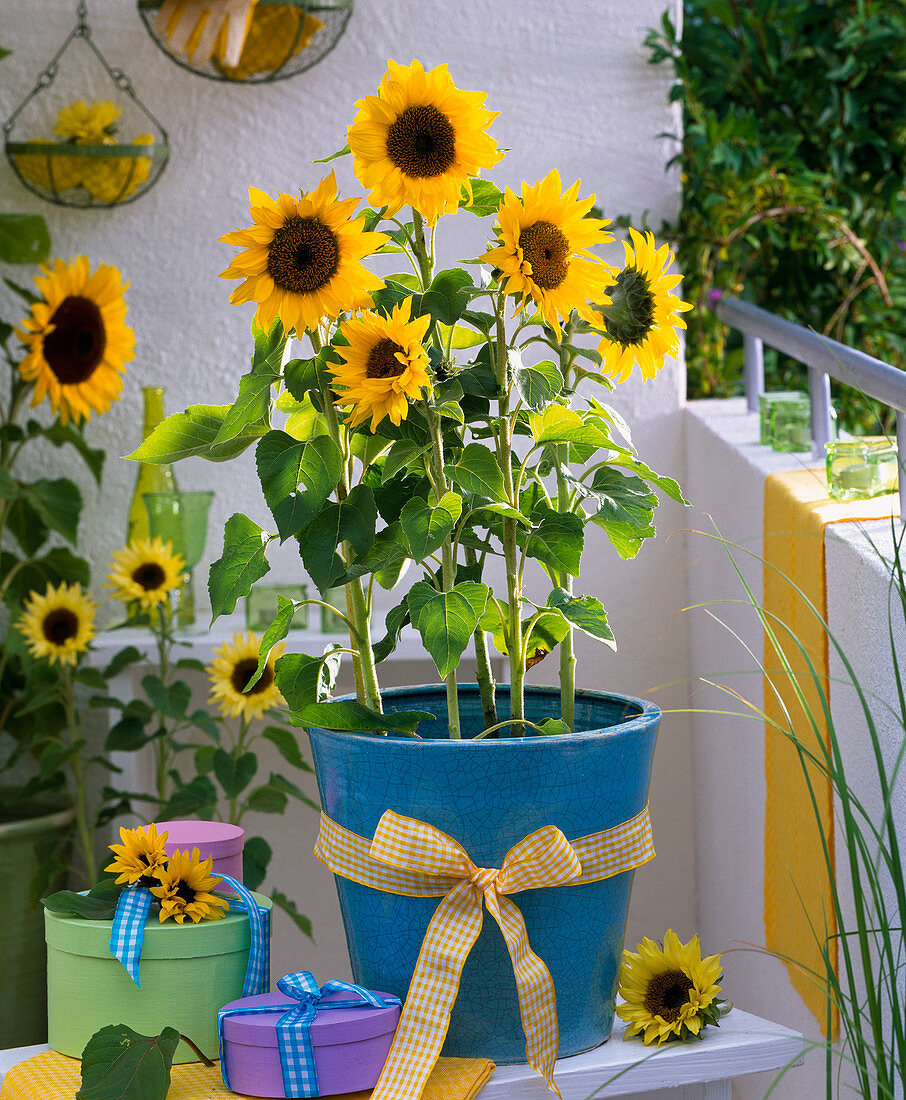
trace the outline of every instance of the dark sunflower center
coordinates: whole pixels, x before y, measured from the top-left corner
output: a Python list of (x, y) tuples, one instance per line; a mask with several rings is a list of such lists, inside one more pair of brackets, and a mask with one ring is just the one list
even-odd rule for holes
[(338, 271), (340, 255), (338, 241), (332, 230), (316, 218), (303, 218), (294, 215), (281, 227), (275, 231), (273, 240), (268, 251), (267, 270), (277, 286), (282, 289), (301, 294), (313, 292), (325, 286)]
[(55, 329), (43, 339), (43, 354), (51, 370), (62, 385), (74, 385), (88, 380), (102, 360), (106, 346), (106, 331), (101, 313), (97, 305), (89, 299), (77, 296), (66, 297), (50, 318)]
[(72, 611), (66, 608), (58, 608), (48, 613), (42, 622), (42, 631), (46, 640), (55, 645), (60, 646), (78, 635), (79, 621), (77, 615)]
[(386, 152), (393, 164), (408, 176), (416, 178), (429, 178), (443, 174), (455, 161), (455, 131), (448, 118), (434, 106), (413, 106), (406, 108), (389, 128), (386, 145)]
[(142, 588), (146, 590), (152, 590), (160, 587), (166, 581), (166, 574), (162, 567), (156, 562), (145, 562), (138, 566), (131, 575), (133, 581)]
[(381, 379), (397, 377), (403, 374), (405, 367), (394, 355), (403, 352), (402, 347), (388, 338), (384, 338), (373, 347), (369, 355), (366, 366), (366, 376), (371, 379)]
[(197, 892), (184, 881), (180, 880), (175, 890), (176, 895), (184, 904), (189, 904), (195, 901)]
[(694, 987), (690, 978), (680, 970), (672, 970), (651, 979), (648, 985), (645, 1001), (645, 1006), (652, 1016), (659, 1015), (668, 1023), (673, 1023), (679, 1018), (681, 1010), (688, 1002), (688, 991)]
[(531, 264), (532, 270), (531, 278), (540, 287), (547, 290), (556, 289), (565, 279), (568, 273), (570, 248), (568, 239), (559, 228), (547, 222), (539, 221), (523, 229), (520, 235), (519, 244), (527, 261)]
[(246, 690), (246, 686), (257, 668), (258, 660), (249, 656), (235, 663), (231, 676), (231, 683), (235, 691), (240, 694), (254, 695), (267, 689), (273, 682), (273, 671), (269, 665), (265, 666), (260, 677), (250, 689)]
[(606, 330), (611, 339), (624, 345), (638, 345), (652, 332), (655, 310), (654, 298), (647, 276), (634, 267), (626, 267), (617, 277), (617, 284), (608, 288), (606, 293), (612, 298), (612, 304), (605, 307), (603, 313)]

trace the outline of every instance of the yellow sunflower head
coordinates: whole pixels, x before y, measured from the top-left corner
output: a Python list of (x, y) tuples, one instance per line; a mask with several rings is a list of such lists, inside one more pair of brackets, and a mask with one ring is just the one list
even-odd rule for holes
[(573, 309), (588, 321), (596, 319), (590, 303), (597, 302), (616, 276), (616, 270), (589, 251), (591, 247), (613, 240), (612, 235), (605, 231), (606, 222), (587, 216), (595, 197), (578, 200), (578, 180), (566, 193), (562, 192), (559, 173), (552, 171), (533, 187), (523, 182), (520, 198), (507, 188), (498, 215), (497, 244), (483, 255), (482, 259), (499, 269), (507, 293), (520, 296), (520, 308), (531, 298), (549, 325), (557, 327), (558, 317), (567, 318)]
[(625, 241), (626, 267), (616, 276), (616, 283), (606, 288), (610, 299), (600, 307), (600, 314), (593, 323), (607, 334), (597, 349), (603, 357), (602, 372), (623, 382), (631, 375), (634, 364), (639, 364), (644, 382), (654, 377), (663, 366), (666, 355), (678, 355), (678, 329), (685, 329), (686, 325), (680, 314), (692, 308), (671, 292), (681, 279), (680, 274), (666, 274), (674, 256), (666, 243), (657, 249), (652, 233), (642, 234), (630, 228), (631, 244)]
[(407, 67), (390, 60), (376, 96), (368, 96), (357, 102), (358, 111), (347, 133), (357, 179), (370, 190), (369, 201), (375, 207), (387, 206), (387, 216), (393, 216), (403, 205), (410, 205), (433, 224), (442, 214), (456, 211), (469, 177), (498, 163), (504, 156), (486, 130), (498, 114), (484, 109), (485, 93), (457, 89), (444, 64), (426, 72), (422, 64), (415, 60)]
[(322, 319), (335, 320), (341, 312), (372, 307), (371, 292), (385, 285), (359, 262), (389, 239), (385, 234), (364, 231), (362, 219), (351, 219), (359, 200), (355, 198), (338, 201), (335, 177), (332, 172), (310, 193), (303, 192), (299, 199), (283, 193), (275, 200), (256, 188), (249, 189), (250, 213), (254, 223), (249, 229), (229, 231), (220, 240), (245, 248), (222, 273), (220, 277), (244, 279), (229, 298), (234, 303), (257, 302), (256, 321), (267, 329), (278, 316), (286, 330), (314, 330)]
[(101, 144), (110, 133), (113, 126), (123, 112), (111, 101), (94, 102), (89, 106), (86, 101), (80, 100), (58, 111), (54, 132), (64, 139), (73, 139), (82, 144)]
[(270, 708), (284, 705), (284, 700), (275, 683), (274, 663), (282, 655), (285, 645), (281, 643), (273, 648), (260, 677), (246, 693), (246, 686), (258, 666), (260, 639), (251, 631), (246, 634), (235, 632), (232, 643), (226, 642), (216, 649), (208, 673), (212, 688), (210, 698), (219, 708), (223, 716), (241, 716), (246, 719), (259, 718)]
[(125, 603), (137, 601), (143, 610), (150, 610), (167, 599), (169, 592), (179, 587), (185, 567), (184, 557), (173, 551), (172, 542), (163, 543), (159, 535), (152, 539), (133, 540), (124, 548), (114, 552), (108, 582), (105, 587), (111, 588), (113, 597)]
[(420, 397), (423, 391), (432, 389), (428, 373), (429, 355), (423, 344), (430, 321), (428, 314), (411, 320), (411, 299), (407, 298), (393, 309), (389, 317), (374, 313), (366, 313), (341, 324), (341, 330), (350, 346), (336, 348), (346, 362), (329, 368), (334, 375), (333, 387), (340, 395), (335, 403), (350, 407), (349, 425), (355, 426), (371, 417), (371, 431), (387, 416), (396, 426), (408, 415), (408, 401)]
[(198, 848), (194, 848), (191, 853), (177, 850), (172, 853), (165, 867), (156, 873), (159, 884), (151, 887), (151, 894), (158, 899), (160, 906), (159, 921), (171, 919), (182, 925), (187, 918), (194, 923), (222, 918), (229, 907), (228, 901), (211, 893), (221, 880), (212, 874), (213, 856), (201, 861)]
[(156, 825), (152, 824), (145, 828), (120, 828), (120, 836), (122, 843), (108, 845), (116, 857), (104, 870), (118, 873), (115, 883), (132, 885), (137, 883), (146, 886), (157, 885), (159, 873), (165, 869), (168, 859), (165, 849), (168, 833), (157, 834)]
[(702, 959), (697, 935), (684, 945), (672, 929), (665, 934), (663, 947), (646, 937), (638, 946), (638, 953), (624, 951), (619, 990), (625, 1002), (616, 1006), (617, 1015), (628, 1024), (625, 1036), (641, 1035), (646, 1045), (697, 1037), (706, 1024), (719, 1024), (721, 1002), (717, 997), (722, 976), (720, 954)]
[(94, 627), (96, 605), (90, 597), (82, 592), (81, 585), (61, 583), (57, 588), (50, 584), (43, 596), (33, 591), (25, 601), (24, 612), (15, 623), (34, 658), (47, 658), (51, 664), (59, 661), (62, 665), (75, 664), (82, 653), (86, 652), (95, 632)]
[(63, 424), (89, 418), (92, 410), (103, 414), (120, 395), (125, 364), (134, 357), (134, 333), (125, 323), (127, 307), (123, 294), (129, 284), (123, 283), (117, 267), (101, 264), (92, 275), (87, 257), (79, 257), (67, 263), (57, 258), (52, 270), (44, 266), (34, 281), (44, 298), (34, 304), (30, 315), (15, 332), (29, 352), (19, 366), (21, 377), (34, 384), (33, 407), (47, 397)]

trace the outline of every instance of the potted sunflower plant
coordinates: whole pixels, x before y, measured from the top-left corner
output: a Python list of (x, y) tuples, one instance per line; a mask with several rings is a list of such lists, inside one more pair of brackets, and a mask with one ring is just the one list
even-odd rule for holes
[[(22, 453), (45, 446), (74, 449), (99, 485), (105, 454), (88, 443), (83, 429), (92, 412), (102, 414), (119, 395), (125, 363), (132, 357), (133, 335), (126, 322), (125, 284), (116, 268), (101, 264), (93, 272), (86, 256), (43, 267), (34, 291), (5, 280), (25, 301), (28, 314), (17, 328), (0, 322), (0, 339), (9, 370), (6, 398), (0, 398), (0, 696), (0, 857), (4, 920), (1, 945), (15, 993), (0, 1010), (0, 1030), (10, 1043), (36, 1042), (43, 1037), (46, 1017), (43, 1001), (44, 933), (36, 899), (70, 866), (72, 825), (77, 824), (78, 865), (90, 879), (94, 873), (93, 829), (111, 813), (110, 807), (88, 803), (85, 772), (91, 765), (81, 733), (83, 694), (106, 691), (107, 676), (83, 663), (94, 629), (94, 604), (88, 596), (89, 564), (76, 552), (83, 495), (70, 477), (24, 479), (19, 472)], [(46, 259), (50, 244), (42, 218), (0, 216), (0, 259), (6, 262), (38, 262)], [(26, 419), (23, 412), (30, 405), (50, 404), (52, 417)]]
[[(609, 1035), (632, 869), (652, 856), (645, 799), (659, 711), (645, 700), (576, 689), (575, 629), (615, 646), (602, 602), (574, 589), (589, 525), (602, 529), (618, 556), (631, 559), (651, 536), (658, 491), (682, 502), (679, 486), (637, 457), (625, 422), (606, 399), (614, 378), (654, 377), (684, 326), (668, 247), (631, 230), (621, 270), (594, 251), (613, 238), (577, 182), (565, 188), (555, 170), (515, 193), (479, 176), (502, 160), (483, 93), (457, 89), (446, 69), (391, 63), (376, 93), (359, 100), (345, 148), (371, 207), (356, 214), (357, 198), (339, 198), (333, 173), (298, 197), (249, 189), (251, 226), (221, 238), (240, 249), (222, 276), (241, 280), (230, 300), (255, 304), (253, 361), (229, 407), (193, 406), (163, 422), (132, 457), (162, 463), (190, 453), (216, 460), (252, 445), (273, 531), (238, 513), (226, 522), (223, 556), (212, 566), (209, 585), (214, 616), (228, 612), (268, 570), (268, 546), (295, 539), (305, 570), (321, 593), (345, 587), (345, 606), (335, 609), (348, 626), (356, 698), (332, 699), (334, 654), (284, 653), (274, 668), (292, 723), (308, 730), (324, 809), (316, 854), (336, 873), (356, 982), (409, 996), (395, 1049), (375, 1097), (396, 1096), (412, 1054), (418, 1069), (409, 1082), (415, 1096), (446, 1036), (445, 1052), (531, 1062), (549, 1081), (558, 1046), (561, 1056), (595, 1046)], [(441, 682), (433, 686), (381, 691), (378, 670), (409, 626), (419, 634)], [(440, 266), (443, 222), (460, 211), (489, 221), (488, 249), (473, 261)], [(425, 982), (448, 936), (458, 944), (448, 977), (431, 995), (432, 1034), (417, 1033)], [(253, 691), (273, 647), (285, 639), (297, 603), (282, 597), (246, 689)], [(396, 588), (408, 563), (420, 571), (376, 631), (371, 612), (375, 585)], [(557, 686), (526, 687), (526, 668), (557, 652)], [(399, 253), (411, 269), (380, 278), (364, 261)], [(494, 685), (490, 644), (509, 662), (508, 685)], [(478, 669), (474, 683), (463, 682), (459, 661), (471, 645)], [(481, 931), (482, 896), (504, 934)], [(289, 338), (303, 342), (294, 358), (286, 347)], [(502, 895), (519, 892), (519, 908)]]

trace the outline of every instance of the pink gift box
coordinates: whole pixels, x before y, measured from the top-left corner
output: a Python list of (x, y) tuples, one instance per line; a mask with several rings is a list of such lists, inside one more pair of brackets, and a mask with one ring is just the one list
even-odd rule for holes
[(220, 822), (197, 820), (178, 820), (154, 823), (158, 834), (165, 832), (169, 835), (164, 847), (168, 856), (176, 850), (191, 852), (193, 848), (198, 848), (202, 860), (213, 857), (213, 874), (228, 874), (242, 882), (243, 862), (244, 830), (238, 826)]
[[(399, 1005), (376, 1008), (369, 1006), (329, 1010), (330, 1001), (348, 999), (349, 993), (339, 991), (324, 995), (309, 1029), (320, 1096), (373, 1088), (377, 1082), (393, 1041), (401, 1010)], [(229, 1003), (225, 1008), (259, 1005), (274, 1005), (274, 1013), (228, 1016), (223, 1019), (223, 1069), (228, 1071), (231, 1090), (242, 1094), (261, 1097), (284, 1097), (284, 1087), (275, 1025), (282, 1014), (299, 1003), (279, 991), (245, 998)]]

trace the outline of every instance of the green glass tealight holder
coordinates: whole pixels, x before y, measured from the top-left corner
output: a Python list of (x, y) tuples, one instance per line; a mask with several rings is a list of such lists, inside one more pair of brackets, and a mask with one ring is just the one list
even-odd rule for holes
[[(321, 632), (327, 634), (345, 633), (348, 629), (346, 621), (330, 607), (321, 606)], [(345, 589), (341, 587), (326, 590), (320, 595), (325, 604), (330, 604), (342, 610), (346, 607)]]
[(772, 433), (772, 423), (774, 410), (777, 405), (788, 402), (801, 402), (804, 398), (808, 400), (806, 395), (801, 391), (777, 391), (759, 394), (759, 444), (766, 446), (771, 445)]
[(826, 466), (829, 495), (834, 499), (844, 501), (870, 498), (898, 491), (898, 457), (896, 443), (884, 437), (864, 437), (850, 440), (836, 440), (826, 444)]
[[(248, 629), (260, 633), (268, 628), (276, 615), (278, 605), (277, 596), (281, 595), (297, 604), (308, 599), (306, 585), (271, 583), (259, 584), (254, 585), (246, 599), (246, 623)], [(294, 611), (289, 630), (304, 630), (308, 628), (309, 608), (305, 603)]]
[(151, 534), (171, 543), (174, 550), (185, 558), (185, 568), (182, 583), (176, 594), (175, 608), (177, 624), (182, 627), (192, 626), (195, 621), (194, 593), (192, 571), (204, 552), (207, 535), (208, 511), (215, 494), (211, 491), (147, 492), (142, 496), (148, 511)]
[(770, 445), (773, 450), (781, 452), (803, 452), (811, 450), (812, 444), (810, 409), (810, 402), (807, 394), (799, 394), (797, 398), (775, 403), (772, 410), (770, 421)]

